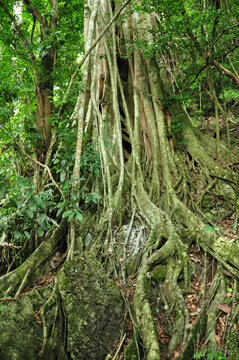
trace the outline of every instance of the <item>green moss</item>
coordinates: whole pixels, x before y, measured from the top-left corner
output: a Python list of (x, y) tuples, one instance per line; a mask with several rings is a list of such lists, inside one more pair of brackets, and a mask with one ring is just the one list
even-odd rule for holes
[(135, 334), (131, 340), (130, 344), (125, 347), (124, 354), (124, 360), (139, 360), (138, 355), (137, 347), (136, 343), (136, 339)]
[(131, 258), (127, 265), (127, 274), (133, 276), (131, 275), (135, 275), (138, 269), (140, 263), (141, 257), (141, 255), (140, 254), (136, 254), (132, 259)]
[(152, 273), (151, 277), (153, 281), (164, 281), (166, 277), (166, 266), (160, 265), (162, 266), (160, 266), (152, 271)]
[(8, 360), (29, 359), (37, 359), (38, 352), (40, 348), (40, 343), (39, 339), (42, 338), (42, 328), (37, 323), (35, 317), (33, 304), (28, 296), (24, 296), (18, 301), (9, 303), (6, 307), (0, 314), (0, 359)]
[(212, 196), (206, 195), (205, 195), (202, 200), (202, 203), (201, 204), (204, 209), (210, 209), (214, 207), (215, 206), (214, 199)]
[(229, 359), (232, 360), (239, 360), (239, 342), (238, 331), (235, 331), (233, 330), (229, 337), (228, 342), (230, 351), (230, 355)]

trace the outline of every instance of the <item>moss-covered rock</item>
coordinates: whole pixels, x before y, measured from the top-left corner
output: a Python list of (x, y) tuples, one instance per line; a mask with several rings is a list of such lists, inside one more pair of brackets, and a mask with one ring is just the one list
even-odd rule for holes
[(67, 319), (67, 350), (73, 360), (102, 360), (110, 350), (114, 342), (118, 337), (123, 315), (123, 303), (120, 292), (112, 280), (108, 278), (101, 265), (90, 257), (82, 260), (73, 260), (65, 264), (59, 280), (59, 288), (62, 300), (62, 304), (65, 315)]
[[(121, 326), (123, 314), (123, 301), (119, 290), (111, 279), (110, 280), (100, 264), (90, 258), (86, 260), (74, 260), (66, 263), (59, 274), (59, 292), (53, 304), (46, 310), (45, 315), (48, 331), (47, 345), (42, 358), (50, 360), (62, 360), (70, 358), (80, 360), (102, 360), (112, 348), (114, 343), (118, 336)], [(45, 302), (52, 294), (53, 284), (45, 288), (30, 292), (16, 301), (0, 303), (0, 360), (35, 360), (39, 358), (43, 337), (42, 326), (38, 325), (35, 312), (40, 310)]]
[(22, 359), (29, 360), (37, 359), (37, 355), (40, 348), (42, 336), (42, 329), (37, 323), (35, 316), (33, 303), (29, 296), (25, 296), (15, 302), (11, 302), (6, 305), (1, 304), (0, 321), (0, 359), (9, 360), (18, 360)]

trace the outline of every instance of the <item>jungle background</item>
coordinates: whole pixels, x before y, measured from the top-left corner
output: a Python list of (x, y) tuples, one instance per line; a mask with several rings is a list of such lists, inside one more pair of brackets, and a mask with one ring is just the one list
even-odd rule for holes
[(26, 0), (20, 1), (2, 0), (0, 4), (0, 290), (0, 359), (15, 359), (119, 359), (131, 360), (188, 359), (239, 359), (239, 238), (238, 229), (239, 207), (239, 92), (239, 4), (237, 0), (129, 0), (125, 1), (95, 0)]

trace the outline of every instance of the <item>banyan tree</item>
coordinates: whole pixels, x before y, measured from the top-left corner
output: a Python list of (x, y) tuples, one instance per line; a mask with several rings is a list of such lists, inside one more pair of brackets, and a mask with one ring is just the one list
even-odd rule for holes
[[(83, 208), (82, 214), (70, 219), (66, 216), (59, 221), (59, 226), (52, 229), (32, 255), (19, 267), (0, 278), (1, 295), (16, 298), (42, 274), (50, 259), (65, 241), (66, 247), (65, 267), (82, 262), (92, 264), (93, 260), (101, 264), (101, 270), (117, 282), (124, 300), (125, 311), (133, 325), (132, 343), (125, 349), (125, 358), (154, 360), (165, 359), (192, 359), (203, 344), (209, 349), (218, 349), (218, 321), (220, 310), (228, 314), (222, 346), (232, 360), (237, 358), (239, 316), (238, 305), (239, 247), (236, 241), (229, 239), (225, 231), (206, 219), (202, 204), (207, 194), (226, 199), (231, 193), (236, 229), (239, 207), (238, 154), (223, 141), (199, 130), (190, 117), (180, 96), (175, 96), (175, 85), (170, 63), (176, 62), (174, 51), (166, 55), (161, 48), (154, 50), (163, 29), (160, 25), (165, 16), (152, 2), (151, 7), (128, 1), (88, 0), (85, 4), (85, 16), (84, 33), (86, 54), (72, 79), (76, 76), (81, 65), (82, 75), (79, 94), (68, 127), (77, 125), (76, 148), (70, 195), (76, 205)], [(64, 277), (60, 269), (52, 294), (40, 311), (43, 327), (43, 354), (54, 346), (54, 329), (47, 324), (48, 308), (55, 304), (58, 310), (53, 321), (62, 320), (61, 335), (64, 339), (73, 328), (69, 328), (67, 317), (72, 315), (63, 306), (71, 292), (63, 293)], [(99, 162), (99, 174), (83, 172), (81, 160), (85, 144), (93, 144), (95, 157)], [(194, 291), (193, 284), (197, 282), (200, 286), (195, 302), (196, 306), (194, 318), (187, 304)], [(159, 317), (161, 326), (169, 335), (169, 342), (163, 350), (158, 329)], [(82, 200), (86, 188), (95, 196), (97, 205), (89, 206)], [(127, 287), (130, 280), (134, 283), (132, 295), (127, 299)], [(203, 62), (208, 62), (206, 45), (200, 55)], [(228, 302), (227, 289), (228, 280), (232, 286), (233, 292)], [(56, 140), (56, 132), (49, 149), (50, 155)], [(200, 261), (195, 260), (194, 255), (196, 251), (201, 254)], [(66, 347), (58, 358), (66, 359)], [(93, 358), (84, 356), (79, 349), (79, 359)], [(110, 321), (105, 305), (105, 317)], [(209, 63), (207, 77), (210, 81)]]

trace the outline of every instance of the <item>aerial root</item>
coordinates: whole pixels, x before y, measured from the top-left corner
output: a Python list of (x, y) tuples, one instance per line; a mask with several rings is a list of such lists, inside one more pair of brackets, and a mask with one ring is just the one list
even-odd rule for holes
[(171, 356), (179, 343), (183, 339), (185, 339), (186, 335), (185, 329), (189, 322), (189, 313), (185, 303), (181, 288), (177, 284), (179, 276), (183, 270), (183, 262), (179, 259), (175, 259), (171, 258), (167, 263), (166, 278), (164, 283), (162, 287), (164, 292), (164, 295), (168, 303), (172, 304), (176, 312), (174, 326), (172, 336), (170, 341), (168, 350), (169, 352), (169, 356)]
[(154, 322), (149, 300), (149, 295), (147, 289), (149, 279), (147, 277), (148, 268), (147, 263), (141, 265), (137, 278), (137, 286), (135, 296), (134, 294), (133, 307), (135, 312), (137, 325), (138, 325), (140, 330), (140, 334), (143, 340), (147, 356), (147, 360), (160, 360), (160, 352), (157, 334), (155, 329)]
[[(58, 296), (60, 296), (57, 281), (57, 279), (51, 295), (49, 298), (44, 304), (40, 312), (40, 316), (42, 321), (43, 331), (43, 340), (42, 347), (40, 353), (40, 358), (44, 359), (47, 354), (48, 350), (48, 346), (50, 345), (50, 337), (51, 339), (50, 328), (51, 324), (49, 324), (49, 321), (47, 321), (45, 316), (48, 310), (49, 311), (56, 303), (57, 305)], [(58, 311), (58, 304), (56, 307), (56, 315)]]
[[(178, 247), (178, 237), (175, 231), (175, 234), (171, 234), (169, 238), (163, 246), (158, 250), (148, 257), (147, 256), (150, 252), (150, 248), (146, 249), (149, 251), (143, 255), (143, 259), (137, 278), (137, 284), (136, 291), (134, 297), (133, 304), (134, 310), (136, 317), (136, 321), (141, 333), (140, 334), (143, 340), (145, 346), (145, 350), (147, 355), (147, 360), (160, 360), (160, 352), (157, 332), (156, 332), (154, 320), (150, 303), (149, 295), (148, 291), (150, 282), (150, 271), (157, 265), (167, 260), (177, 251)], [(150, 246), (153, 247), (153, 242)], [(154, 240), (157, 242), (157, 239)]]
[(225, 303), (226, 295), (226, 291), (225, 280), (222, 267), (220, 266), (219, 266), (216, 273), (215, 278), (216, 285), (215, 286), (215, 294), (207, 312), (207, 337), (204, 345), (205, 347), (208, 343), (211, 349), (215, 349), (219, 346), (218, 345), (216, 341), (217, 337), (216, 336), (216, 330), (218, 318), (218, 305), (223, 304)]
[[(179, 359), (187, 360), (191, 360), (194, 353), (198, 352), (199, 341), (204, 332), (207, 325), (210, 326), (210, 335), (208, 332), (208, 339), (215, 339), (216, 323), (217, 318), (216, 313), (218, 301), (221, 301), (220, 286), (224, 284), (220, 283), (222, 279), (217, 272), (213, 279), (212, 283), (208, 292), (208, 296), (204, 299), (202, 301), (199, 314), (195, 323), (193, 326), (188, 325), (186, 330), (190, 332), (187, 337), (186, 341), (184, 341), (183, 346)], [(204, 346), (207, 344), (205, 342)]]

